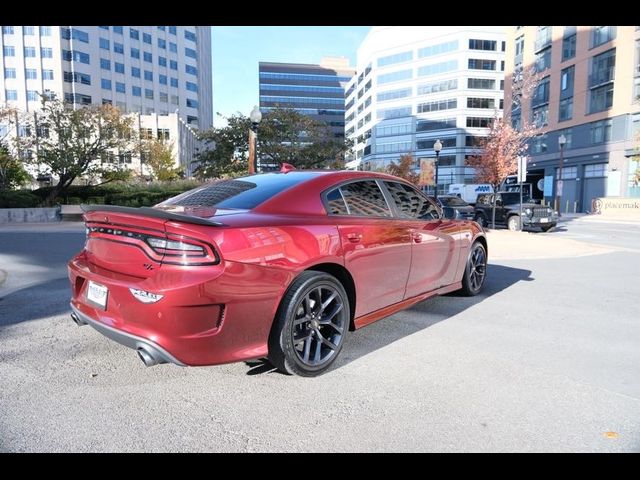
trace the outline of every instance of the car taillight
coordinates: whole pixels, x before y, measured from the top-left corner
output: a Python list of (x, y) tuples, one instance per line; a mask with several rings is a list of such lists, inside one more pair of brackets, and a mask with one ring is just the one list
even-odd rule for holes
[(219, 263), (219, 258), (212, 245), (196, 239), (188, 238), (179, 238), (182, 236), (176, 235), (177, 238), (165, 238), (153, 236), (147, 236), (145, 240), (155, 253), (163, 256), (162, 264), (191, 265), (210, 265)]

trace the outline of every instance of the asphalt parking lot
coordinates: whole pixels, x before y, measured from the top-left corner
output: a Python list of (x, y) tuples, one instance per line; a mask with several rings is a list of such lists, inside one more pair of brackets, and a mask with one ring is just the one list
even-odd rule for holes
[(0, 227), (0, 348), (0, 450), (5, 452), (48, 451), (202, 451), (225, 452), (282, 451), (330, 451), (334, 452), (407, 451), (639, 452), (640, 444), (640, 324), (637, 320), (637, 292), (640, 250), (634, 247), (640, 229), (639, 225), (595, 225), (577, 221), (563, 223), (556, 232), (541, 235), (501, 231), (489, 232), (489, 267), (485, 293), (472, 299), (452, 296), (431, 299), (349, 335), (340, 359), (329, 373), (312, 379), (282, 375), (261, 360), (212, 367), (184, 368), (166, 364), (146, 369), (133, 351), (108, 340), (89, 327), (78, 328), (69, 318), (66, 261), (83, 246), (84, 232), (82, 224)]

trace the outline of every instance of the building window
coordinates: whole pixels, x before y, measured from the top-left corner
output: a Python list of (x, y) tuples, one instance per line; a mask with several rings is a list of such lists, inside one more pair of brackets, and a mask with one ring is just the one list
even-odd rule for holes
[(197, 77), (198, 71), (197, 73), (197, 68), (194, 66), (186, 64), (185, 67), (185, 72), (189, 74), (196, 75)]
[(85, 74), (78, 72), (73, 73), (65, 71), (63, 74), (63, 78), (65, 82), (72, 83), (80, 83), (86, 85), (91, 85), (91, 75)]
[(457, 40), (446, 42), (418, 49), (418, 58), (422, 58), (441, 54), (458, 50), (459, 45)]
[(169, 26), (169, 32), (170, 34), (177, 35), (177, 27), (175, 26)]
[(546, 75), (539, 83), (536, 87), (533, 94), (531, 102), (532, 106), (535, 107), (545, 104), (549, 104), (550, 82), (550, 77)]
[(595, 164), (585, 165), (584, 170), (584, 178), (603, 177), (607, 177), (607, 163), (602, 163), (600, 164)]
[(186, 47), (185, 48), (185, 55), (192, 58), (197, 59), (197, 54), (196, 50)]
[(27, 80), (32, 79), (37, 79), (37, 70), (35, 69), (31, 69), (27, 68), (26, 70), (25, 68), (25, 77)]
[(385, 74), (378, 75), (377, 80), (379, 85), (381, 84), (394, 82), (397, 81), (404, 80), (412, 78), (413, 74), (413, 69), (408, 69), (406, 70), (392, 72)]
[[(458, 89), (458, 79), (451, 79), (449, 80), (429, 83), (423, 84), (418, 85), (417, 90), (417, 95), (422, 95), (441, 92)], [(408, 90), (411, 91), (410, 87)]]
[(157, 40), (158, 48), (165, 49), (166, 49), (166, 40), (159, 38)]
[(551, 35), (552, 31), (551, 26), (538, 26), (537, 29), (536, 39), (534, 47), (536, 52), (546, 48), (551, 45), (551, 41), (552, 39)]
[(145, 98), (149, 99), (153, 99), (154, 97), (154, 91), (151, 89), (145, 89)]
[(137, 86), (132, 86), (132, 95), (140, 97), (141, 95), (141, 87)]
[[(175, 105), (179, 105), (179, 96), (175, 95), (171, 95), (170, 97), (171, 99), (171, 103)], [(189, 121), (188, 122), (189, 124)]]
[(158, 30), (165, 31), (165, 26), (157, 26)]
[(599, 144), (611, 141), (612, 120), (608, 119), (591, 123), (591, 144)]
[(159, 94), (159, 98), (161, 102), (167, 103), (168, 101), (168, 94), (165, 92), (160, 92)]
[(159, 77), (159, 83), (165, 85), (167, 85), (167, 76), (165, 75), (160, 74)]
[(48, 47), (41, 47), (41, 57), (44, 58), (52, 58), (53, 56), (53, 52), (52, 48)]
[(417, 107), (417, 113), (423, 113), (457, 108), (457, 99), (447, 99), (425, 103), (419, 104)]
[[(574, 57), (576, 53), (576, 39), (577, 37), (575, 33), (571, 35), (563, 38), (562, 49), (562, 61), (565, 61)], [(569, 27), (564, 27), (567, 28)]]
[(406, 88), (404, 89), (400, 89), (382, 92), (377, 94), (377, 101), (380, 102), (398, 99), (407, 97), (411, 96), (412, 92), (412, 88)]
[(153, 81), (153, 72), (151, 71), (145, 70), (144, 73), (144, 79), (148, 81)]
[(113, 26), (112, 28), (114, 33), (122, 35), (123, 33), (123, 26)]
[(601, 85), (608, 82), (614, 81), (616, 49), (615, 48), (595, 56), (591, 60), (591, 73), (589, 81), (589, 86), (592, 87)]
[(18, 99), (17, 90), (5, 90), (5, 96), (7, 101), (17, 101)]
[(109, 26), (99, 26), (98, 28), (106, 30), (109, 30)]
[(111, 70), (111, 64), (110, 60), (102, 58), (101, 57), (100, 62), (101, 69), (110, 70)]
[(472, 50), (496, 51), (496, 41), (492, 40), (487, 40), (469, 39), (469, 49)]
[(495, 90), (495, 80), (493, 79), (468, 78), (468, 89), (478, 89)]
[(12, 26), (2, 26), (2, 33), (6, 35), (14, 34), (14, 27)]
[(468, 59), (468, 69), (485, 70), (496, 70), (496, 60), (480, 59)]
[(39, 96), (37, 91), (31, 90), (27, 90), (27, 101), (37, 101), (39, 100)]
[(125, 67), (123, 63), (115, 62), (114, 63), (114, 69), (116, 73), (119, 73), (124, 74), (125, 72)]
[(606, 110), (612, 107), (614, 87), (613, 83), (610, 83), (603, 86), (596, 88), (591, 89), (589, 100), (590, 100), (590, 105), (589, 112), (592, 113)]
[(65, 101), (69, 103), (88, 105), (92, 104), (92, 97), (88, 95), (76, 93), (74, 97), (73, 93), (65, 93)]
[(6, 57), (14, 57), (15, 55), (15, 47), (13, 46), (9, 46), (5, 45), (4, 47), (3, 45), (3, 55)]
[(566, 92), (567, 95), (573, 95), (574, 80), (575, 74), (575, 66), (571, 66), (566, 68), (561, 71), (561, 95)]
[(178, 79), (173, 77), (170, 78), (170, 83), (171, 87), (178, 87)]
[(546, 133), (536, 137), (531, 140), (531, 152), (534, 154), (539, 154), (547, 152), (548, 147), (547, 144), (547, 135)]
[(124, 45), (119, 43), (114, 42), (114, 52), (118, 54), (124, 54)]
[(616, 38), (616, 26), (594, 26), (592, 31), (591, 42), (591, 48), (594, 48)]
[(177, 61), (173, 60), (170, 60), (170, 69), (176, 70), (178, 69), (178, 65)]
[(418, 120), (416, 127), (416, 132), (438, 130), (453, 128), (455, 128), (457, 122), (455, 118), (446, 118), (448, 119), (430, 120)]
[[(458, 70), (458, 60), (451, 60), (451, 61), (441, 62), (436, 64), (426, 65), (418, 68), (418, 76), (420, 77), (434, 75), (451, 71)], [(409, 72), (413, 72), (410, 69)]]
[(184, 38), (188, 40), (190, 40), (194, 42), (197, 42), (197, 38), (195, 33), (187, 30), (185, 30), (184, 33)]
[(186, 106), (192, 108), (198, 108), (198, 101), (196, 100), (187, 98), (186, 101)]
[(134, 39), (135, 40), (139, 40), (139, 31), (136, 29), (131, 28), (129, 29), (130, 33), (130, 38)]
[(381, 67), (404, 62), (411, 61), (413, 58), (413, 51), (407, 51), (382, 57), (378, 58), (377, 63), (378, 67)]
[(111, 90), (112, 88), (112, 83), (110, 79), (106, 79), (102, 78), (101, 81), (101, 88), (105, 90)]
[(377, 113), (377, 119), (394, 118), (403, 117), (411, 115), (411, 106), (403, 106), (405, 107), (400, 107), (388, 109), (381, 109), (377, 110), (376, 115)]
[(564, 121), (568, 120), (572, 118), (573, 108), (573, 97), (571, 97), (560, 100), (559, 107), (559, 121)]
[(548, 124), (548, 119), (549, 107), (548, 103), (541, 106), (532, 108), (532, 120), (534, 124), (538, 129)]
[(565, 144), (563, 148), (567, 150), (572, 148), (572, 128), (566, 128), (568, 129), (558, 130), (557, 132), (557, 136), (564, 135), (565, 139)]
[(143, 52), (143, 57), (144, 61), (152, 63), (152, 53), (148, 52)]
[(131, 56), (133, 58), (139, 59), (140, 57), (140, 50), (132, 47), (130, 50)]
[(524, 46), (524, 42), (525, 40), (524, 35), (522, 35), (515, 40), (515, 59), (514, 64), (517, 65), (522, 64)]
[(5, 67), (4, 69), (4, 73), (5, 79), (15, 79), (16, 77), (16, 69), (14, 68), (9, 68)]
[(90, 64), (90, 55), (79, 51), (62, 50), (62, 56), (64, 60), (69, 61), (73, 61), (86, 64)]
[(485, 98), (467, 97), (467, 108), (495, 109), (495, 99), (491, 98)]
[(158, 62), (160, 66), (162, 66), (166, 67), (167, 65), (167, 61), (166, 57), (159, 56), (158, 58)]
[(474, 128), (486, 128), (490, 127), (493, 119), (489, 117), (466, 117), (466, 126)]
[(548, 48), (536, 54), (535, 66), (536, 72), (541, 72), (551, 67), (551, 54), (552, 48)]
[(136, 78), (140, 78), (141, 74), (141, 72), (140, 68), (136, 67), (131, 67), (131, 75)]
[(24, 49), (24, 57), (36, 57), (36, 51), (35, 47), (29, 46), (25, 46)]
[[(423, 140), (418, 140), (416, 145), (418, 150), (429, 149), (433, 149), (436, 140), (434, 137), (433, 139)], [(451, 147), (457, 147), (456, 137), (450, 137), (448, 138), (440, 138), (441, 143), (444, 148)]]
[(99, 46), (101, 49), (110, 50), (110, 42), (108, 39), (101, 37), (99, 39)]
[(71, 29), (67, 28), (61, 28), (61, 34), (62, 38), (69, 40), (69, 39), (73, 38), (73, 40), (77, 40), (85, 43), (89, 43), (89, 36), (87, 32), (79, 30), (75, 28)]
[(169, 42), (169, 48), (170, 52), (177, 53), (177, 44), (172, 42)]
[(149, 44), (153, 43), (152, 42), (152, 38), (151, 35), (147, 33), (143, 33), (143, 42)]
[(35, 35), (35, 31), (34, 26), (23, 26), (23, 34), (24, 36), (28, 36)]
[(187, 81), (186, 84), (186, 89), (190, 91), (197, 92), (198, 90), (197, 84), (192, 82)]

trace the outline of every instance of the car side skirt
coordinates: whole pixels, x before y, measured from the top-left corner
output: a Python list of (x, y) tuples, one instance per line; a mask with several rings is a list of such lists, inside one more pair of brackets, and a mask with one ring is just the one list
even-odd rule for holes
[(444, 287), (410, 298), (370, 313), (355, 319), (354, 322), (355, 329), (358, 329), (409, 307), (415, 304), (434, 296), (442, 295), (462, 288), (462, 282), (460, 281)]

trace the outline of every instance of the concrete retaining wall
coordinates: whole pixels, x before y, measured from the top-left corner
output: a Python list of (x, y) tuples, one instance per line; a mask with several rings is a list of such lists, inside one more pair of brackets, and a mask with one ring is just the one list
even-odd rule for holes
[(55, 222), (60, 221), (59, 208), (9, 208), (7, 209), (0, 209), (0, 224), (7, 223), (17, 223), (40, 222)]

